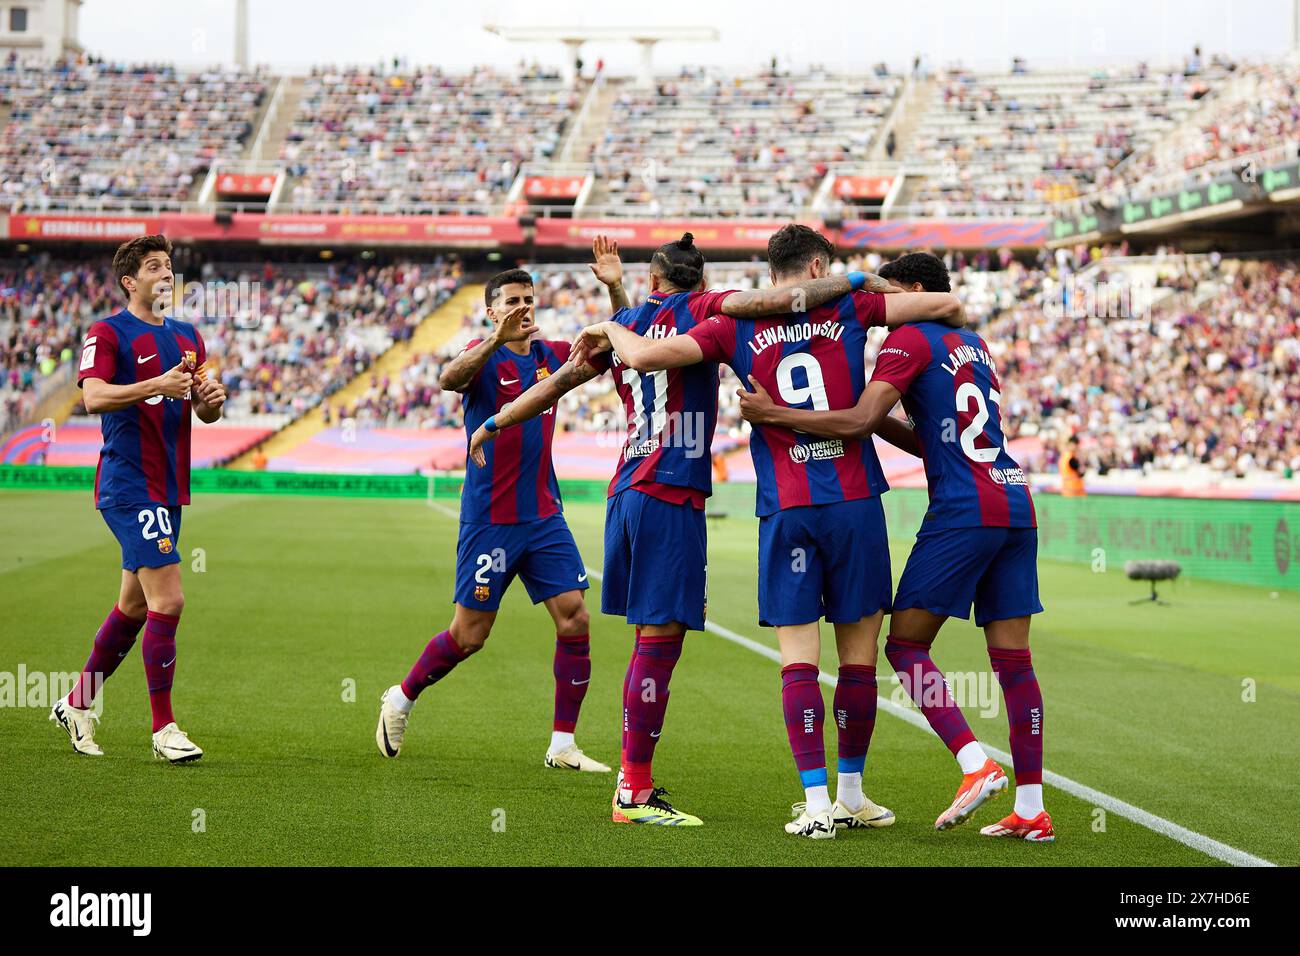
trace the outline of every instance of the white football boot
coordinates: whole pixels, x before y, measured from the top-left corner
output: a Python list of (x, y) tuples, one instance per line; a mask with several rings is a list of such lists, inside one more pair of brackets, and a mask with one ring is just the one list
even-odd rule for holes
[(389, 695), (395, 690), (400, 690), (400, 685), (393, 685), (381, 696), (381, 708), (376, 733), (376, 742), (381, 755), (390, 758), (396, 758), (400, 754), (410, 713), (400, 709), (389, 701)]
[(61, 725), (68, 734), (74, 751), (85, 755), (102, 756), (104, 752), (94, 740), (95, 724), (100, 718), (92, 709), (80, 709), (72, 707), (69, 702), (70, 694), (56, 702), (49, 715), (49, 720)]
[(200, 759), (203, 755), (203, 751), (189, 739), (174, 721), (169, 723), (153, 734), (153, 753), (157, 759), (166, 760), (173, 764), (183, 764)]
[(863, 806), (857, 811), (851, 810), (837, 799), (832, 810), (833, 821), (838, 829), (872, 828), (882, 828), (892, 825), (895, 821), (895, 815), (891, 810), (878, 805), (864, 796)]
[(610, 767), (588, 756), (575, 745), (570, 745), (564, 749), (553, 753), (548, 751), (544, 762), (546, 767), (556, 769), (563, 769), (587, 772), (607, 773), (611, 771)]
[(837, 829), (831, 810), (815, 814), (808, 814), (805, 801), (793, 804), (790, 812), (794, 818), (791, 822), (785, 824), (785, 831), (790, 834), (797, 835), (812, 839), (832, 839), (836, 837)]

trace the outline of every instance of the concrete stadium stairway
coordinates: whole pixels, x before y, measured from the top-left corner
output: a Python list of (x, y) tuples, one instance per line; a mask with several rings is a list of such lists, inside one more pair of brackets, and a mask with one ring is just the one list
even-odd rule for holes
[[(602, 141), (611, 118), (615, 102), (623, 89), (624, 80), (606, 79), (596, 91), (590, 108), (579, 126), (575, 128), (560, 153), (564, 162), (587, 163), (593, 146)], [(595, 207), (604, 204), (608, 195), (603, 180), (597, 179), (585, 205)]]
[[(892, 128), (895, 138), (895, 159), (900, 159), (911, 154), (915, 131), (930, 105), (938, 88), (938, 82), (932, 76), (924, 79), (910, 78), (892, 117)], [(914, 175), (906, 178), (894, 204), (904, 206), (908, 204), (924, 179)], [(877, 144), (882, 158), (884, 154), (882, 136)]]
[[(434, 352), (444, 346), (461, 327), (464, 314), (480, 309), (484, 286), (473, 284), (461, 287), (442, 305), (425, 317), (409, 340), (396, 344), (380, 355), (370, 367), (355, 377), (327, 400), (332, 408), (346, 407), (362, 396), (369, 386), (372, 377), (385, 375), (396, 377), (414, 356)], [(322, 408), (318, 406), (234, 460), (229, 468), (251, 471), (254, 454), (260, 449), (268, 460), (285, 454), (321, 432), (326, 427)]]

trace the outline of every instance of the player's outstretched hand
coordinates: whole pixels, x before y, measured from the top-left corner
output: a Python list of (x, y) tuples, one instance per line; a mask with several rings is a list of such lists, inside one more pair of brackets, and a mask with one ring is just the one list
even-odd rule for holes
[(166, 397), (176, 399), (184, 399), (190, 392), (194, 384), (194, 377), (187, 368), (184, 359), (179, 364), (156, 379), (159, 394)]
[(610, 240), (604, 235), (597, 235), (593, 242), (593, 256), (595, 261), (590, 267), (596, 278), (603, 284), (607, 286), (613, 286), (621, 283), (623, 272), (623, 267), (619, 253), (617, 242)]
[(777, 407), (769, 394), (753, 376), (749, 374), (748, 379), (753, 391), (748, 391), (741, 389), (737, 391), (740, 402), (741, 415), (746, 420), (755, 425), (768, 424), (772, 419), (771, 413)]
[(195, 389), (202, 403), (212, 409), (221, 407), (227, 399), (227, 392), (224, 386), (220, 381), (208, 378), (200, 373), (196, 381)]
[(471, 438), (469, 453), (471, 459), (477, 467), (484, 467), (486, 463), (486, 458), (483, 446), (495, 438), (496, 433), (490, 433), (481, 425), (474, 433)]
[(612, 349), (612, 344), (605, 329), (606, 323), (602, 322), (584, 328), (575, 342), (569, 358), (577, 367), (589, 361), (591, 357)]
[(526, 304), (517, 307), (509, 312), (502, 321), (499, 330), (499, 337), (502, 342), (525, 341), (536, 331), (537, 327), (531, 316), (532, 309), (531, 305)]

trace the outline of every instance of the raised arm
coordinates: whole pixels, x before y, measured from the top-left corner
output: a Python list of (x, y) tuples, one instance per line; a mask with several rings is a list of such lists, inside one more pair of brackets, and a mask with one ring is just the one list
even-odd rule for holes
[(525, 326), (525, 320), (529, 315), (531, 305), (522, 305), (509, 312), (487, 337), (472, 347), (464, 350), (445, 366), (439, 376), (439, 386), (444, 390), (463, 392), (497, 349), (507, 342), (526, 340), (536, 327), (530, 323)]
[(477, 466), (482, 467), (486, 464), (486, 457), (482, 447), (497, 436), (502, 429), (530, 420), (542, 414), (555, 406), (563, 395), (601, 374), (602, 370), (584, 362), (578, 365), (571, 359), (553, 374), (537, 382), (525, 391), (519, 398), (505, 406), (476, 430), (471, 438), (469, 450), (470, 457)]
[(593, 254), (594, 262), (590, 267), (598, 280), (607, 287), (611, 308), (614, 313), (631, 306), (622, 282), (623, 270), (617, 242), (610, 240), (605, 235), (597, 235), (593, 242)]
[[(885, 382), (870, 382), (853, 408), (823, 411), (787, 407), (776, 404), (753, 376), (748, 376), (753, 392), (739, 391), (742, 416), (753, 424), (785, 427), (810, 434), (831, 438), (850, 439), (864, 438), (880, 429), (901, 395), (897, 388)], [(898, 444), (904, 450), (919, 454), (919, 444), (913, 448)], [(894, 429), (886, 427), (894, 436), (906, 440)], [(896, 444), (887, 435), (881, 434), (883, 438)]]

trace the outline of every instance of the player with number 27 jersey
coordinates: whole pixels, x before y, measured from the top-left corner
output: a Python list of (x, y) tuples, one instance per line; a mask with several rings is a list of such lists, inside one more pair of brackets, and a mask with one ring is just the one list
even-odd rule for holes
[[(977, 625), (1041, 612), (1037, 591), (1035, 513), (1025, 473), (1006, 449), (1000, 418), (1000, 385), (992, 357), (982, 337), (968, 329), (954, 329), (934, 323), (921, 323), (894, 330), (883, 342), (871, 380), (896, 387), (920, 441), (931, 501), (895, 597), (895, 609), (919, 607), (938, 614), (967, 618), (974, 603)], [(971, 528), (970, 534), (949, 533)]]

